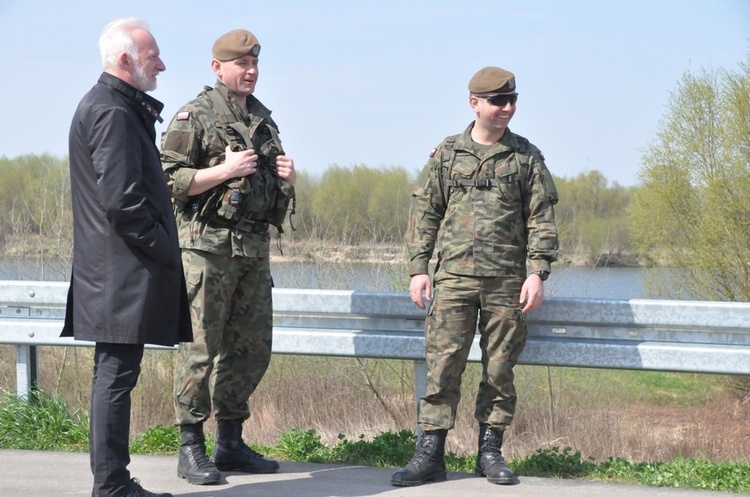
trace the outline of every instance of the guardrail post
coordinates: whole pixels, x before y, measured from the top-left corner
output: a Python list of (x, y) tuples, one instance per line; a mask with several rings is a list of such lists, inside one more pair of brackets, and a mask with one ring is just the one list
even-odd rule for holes
[[(426, 391), (427, 366), (425, 360), (416, 360), (414, 363), (415, 391), (415, 399), (417, 416), (419, 409), (419, 400), (425, 395)], [(417, 440), (421, 439), (422, 431), (418, 422), (417, 421), (415, 433), (417, 434)]]
[(17, 395), (24, 400), (29, 400), (31, 391), (37, 387), (37, 382), (38, 376), (36, 346), (19, 345), (16, 347), (17, 353), (16, 367), (17, 383)]

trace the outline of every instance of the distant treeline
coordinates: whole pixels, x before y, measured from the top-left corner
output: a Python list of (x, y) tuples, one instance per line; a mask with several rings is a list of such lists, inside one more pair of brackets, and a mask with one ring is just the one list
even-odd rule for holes
[[(320, 175), (298, 171), (296, 213), (292, 218), (295, 240), (312, 240), (341, 245), (401, 244), (408, 220), (411, 193), (418, 172), (399, 167), (378, 168), (362, 165), (351, 167), (332, 165)], [(67, 159), (48, 155), (26, 155), (13, 158), (0, 157), (0, 240), (6, 254), (64, 256), (69, 254), (72, 244), (72, 227), (70, 207), (70, 192)], [(635, 189), (611, 183), (599, 171), (589, 171), (572, 178), (554, 177), (561, 198), (556, 211), (560, 235), (563, 260), (579, 264), (619, 264), (633, 252), (629, 243), (627, 212)]]

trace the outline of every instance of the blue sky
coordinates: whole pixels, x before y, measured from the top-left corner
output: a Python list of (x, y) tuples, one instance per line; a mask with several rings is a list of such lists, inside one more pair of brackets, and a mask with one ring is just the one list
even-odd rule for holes
[(415, 172), (423, 166), (431, 149), (447, 135), (461, 132), (473, 117), (467, 101), (469, 79), (481, 67), (494, 64), (516, 73), (520, 101), (510, 128), (540, 146), (554, 175), (568, 177), (597, 169), (610, 180), (627, 186), (636, 184), (642, 153), (654, 137), (670, 96), (685, 71), (735, 69), (750, 53), (750, 0), (736, 0), (526, 1), (402, 1), (275, 0), (238, 2), (69, 0), (2, 0), (0, 7), (0, 56), (4, 67), (0, 85), (0, 155), (11, 157), (28, 153), (66, 155), (69, 121), (81, 96), (94, 84), (101, 70), (96, 42), (105, 23), (116, 17), (141, 17), (149, 21), (167, 67), (153, 96), (165, 103), (165, 123), (156, 129), (160, 133), (180, 106), (216, 80), (209, 66), (214, 39), (233, 28), (253, 30), (262, 46), (257, 97), (273, 110), (287, 154), (294, 157), (298, 169), (318, 175), (331, 165), (401, 166)]

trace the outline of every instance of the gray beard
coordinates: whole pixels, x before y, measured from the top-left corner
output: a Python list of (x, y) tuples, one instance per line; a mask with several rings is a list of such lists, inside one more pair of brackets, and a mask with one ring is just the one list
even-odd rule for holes
[(146, 92), (152, 91), (156, 89), (157, 85), (156, 79), (152, 80), (148, 77), (143, 68), (137, 65), (135, 69), (135, 73), (133, 74), (133, 78), (139, 90)]

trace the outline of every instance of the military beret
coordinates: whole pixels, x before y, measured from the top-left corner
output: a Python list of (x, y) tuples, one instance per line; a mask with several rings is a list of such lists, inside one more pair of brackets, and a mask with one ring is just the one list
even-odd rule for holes
[(484, 67), (475, 74), (471, 79), (468, 86), (469, 91), (474, 95), (479, 95), (483, 96), (499, 94), (515, 94), (516, 88), (515, 77), (513, 73), (498, 67)]
[(241, 29), (237, 29), (229, 32), (218, 38), (212, 47), (212, 51), (214, 58), (222, 62), (234, 60), (246, 55), (250, 54), (257, 57), (260, 52), (260, 45), (257, 39), (251, 32)]

